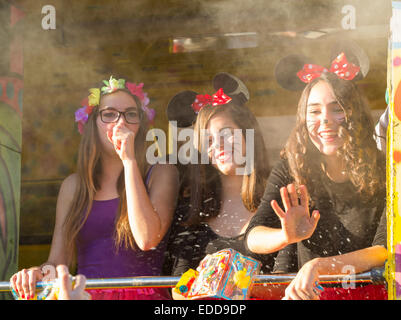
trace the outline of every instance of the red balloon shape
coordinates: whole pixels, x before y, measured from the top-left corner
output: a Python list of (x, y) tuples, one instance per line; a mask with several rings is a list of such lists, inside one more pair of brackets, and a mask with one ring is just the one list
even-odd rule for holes
[(398, 150), (394, 150), (393, 154), (393, 158), (394, 160), (397, 164), (401, 162), (401, 152)]
[(401, 85), (399, 84), (396, 91), (394, 99), (394, 110), (395, 114), (399, 121), (401, 121)]

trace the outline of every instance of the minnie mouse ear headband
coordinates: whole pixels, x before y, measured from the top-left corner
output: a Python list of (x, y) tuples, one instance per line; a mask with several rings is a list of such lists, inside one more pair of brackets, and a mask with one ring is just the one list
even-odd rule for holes
[(233, 102), (237, 104), (242, 105), (248, 102), (250, 98), (250, 95), (248, 90), (244, 83), (238, 78), (226, 72), (222, 72), (215, 75), (212, 81), (213, 86), (216, 91), (221, 88), (222, 88), (224, 92), (232, 98)]
[(353, 64), (360, 68), (359, 73), (355, 76), (354, 81), (358, 81), (364, 79), (367, 75), (370, 69), (370, 65), (369, 58), (366, 53), (358, 44), (353, 41), (349, 40), (344, 40), (338, 42), (333, 45), (331, 52), (330, 61), (332, 61), (342, 52), (344, 53), (348, 61)]
[(332, 62), (330, 67), (324, 67), (311, 63), (311, 59), (300, 55), (290, 55), (280, 60), (275, 67), (275, 76), (277, 81), (280, 86), (288, 90), (295, 91), (301, 90), (305, 87), (305, 83), (309, 83), (314, 79), (319, 77), (324, 73), (328, 72), (336, 74), (340, 78), (344, 80), (361, 80), (366, 76), (369, 70), (369, 60), (363, 49), (351, 41), (341, 41), (334, 45), (331, 54)]
[(149, 103), (149, 99), (146, 93), (142, 91), (143, 83), (137, 85), (134, 83), (128, 82), (124, 79), (114, 79), (111, 75), (109, 81), (103, 79), (104, 86), (100, 88), (93, 88), (89, 89), (90, 95), (85, 99), (81, 103), (82, 107), (78, 109), (75, 113), (75, 120), (78, 124), (78, 130), (82, 135), (84, 126), (88, 120), (89, 116), (92, 112), (94, 107), (98, 106), (100, 102), (100, 98), (101, 94), (109, 94), (114, 92), (120, 89), (126, 89), (133, 95), (139, 98), (141, 103), (141, 107), (144, 112), (147, 116), (150, 123), (152, 123), (154, 118), (156, 114), (155, 110), (147, 107)]
[(215, 75), (212, 82), (214, 89), (218, 91), (211, 96), (207, 94), (205, 95), (201, 95), (193, 91), (184, 91), (177, 94), (169, 101), (167, 108), (168, 121), (176, 121), (178, 127), (187, 127), (192, 125), (196, 120), (197, 114), (204, 106), (209, 105), (215, 106), (227, 104), (231, 101), (237, 104), (242, 105), (249, 101), (249, 92), (243, 82), (231, 74), (223, 72)]

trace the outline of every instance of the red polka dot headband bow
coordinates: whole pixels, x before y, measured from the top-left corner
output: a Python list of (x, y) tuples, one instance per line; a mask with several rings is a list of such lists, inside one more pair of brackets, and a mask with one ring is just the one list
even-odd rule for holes
[(297, 74), (300, 80), (304, 82), (304, 83), (308, 83), (322, 75), (322, 73), (329, 72), (336, 74), (340, 78), (344, 80), (353, 80), (360, 71), (360, 67), (348, 62), (345, 53), (341, 52), (332, 63), (330, 70), (321, 66), (312, 64), (305, 64), (302, 70), (300, 70)]
[(206, 105), (211, 105), (213, 106), (222, 105), (226, 104), (232, 100), (233, 99), (225, 94), (224, 93), (222, 87), (212, 96), (208, 95), (209, 94), (201, 95), (197, 95), (195, 100), (192, 104), (192, 106), (193, 110), (197, 113)]

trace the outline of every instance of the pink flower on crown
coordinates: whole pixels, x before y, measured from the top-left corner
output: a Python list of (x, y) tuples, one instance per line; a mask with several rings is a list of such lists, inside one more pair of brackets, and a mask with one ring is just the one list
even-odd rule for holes
[(150, 101), (148, 97), (147, 93), (144, 93), (143, 90), (144, 83), (139, 83), (138, 85), (134, 84), (136, 83), (126, 82), (126, 87), (130, 92), (133, 95), (137, 96), (141, 102), (143, 111), (145, 112), (148, 118), (150, 123), (153, 124), (153, 121), (156, 114), (156, 112), (154, 109), (150, 108), (147, 107)]
[(132, 93), (130, 94), (137, 96), (144, 105), (145, 96), (147, 99), (147, 94), (144, 93), (142, 89), (144, 84), (142, 83), (141, 83), (137, 85), (135, 83), (127, 82), (126, 84), (126, 88)]

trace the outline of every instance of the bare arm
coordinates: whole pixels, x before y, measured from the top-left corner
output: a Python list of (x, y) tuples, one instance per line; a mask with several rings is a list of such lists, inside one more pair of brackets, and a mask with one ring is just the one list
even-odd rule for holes
[(277, 251), (282, 249), (288, 245), (289, 243), (282, 229), (271, 228), (263, 226), (256, 226), (249, 232), (246, 239), (247, 243), (248, 249), (255, 253), (260, 254), (269, 254)]
[(68, 264), (66, 249), (64, 246), (64, 233), (63, 224), (68, 213), (77, 183), (77, 177), (75, 173), (66, 178), (61, 185), (57, 201), (55, 225), (50, 252), (47, 262), (43, 263), (40, 267), (33, 267), (28, 269), (24, 269), (18, 272), (11, 277), (10, 281), (13, 288), (23, 299), (31, 299), (35, 294), (35, 290), (36, 282), (42, 280), (45, 275), (51, 278), (56, 278), (55, 267), (60, 264)]
[(174, 165), (163, 165), (157, 164), (153, 169), (147, 191), (139, 169), (136, 160), (134, 147), (136, 132), (129, 130), (122, 122), (114, 126), (113, 131), (108, 133), (109, 139), (113, 144), (116, 152), (119, 156), (123, 163), (126, 189), (128, 217), (131, 230), (136, 243), (141, 250), (149, 250), (157, 246), (163, 238), (170, 226), (175, 209), (178, 196), (178, 172)]
[(319, 280), (319, 275), (330, 274), (337, 274), (360, 273), (371, 269), (375, 267), (383, 266), (385, 261), (387, 258), (387, 250), (381, 246), (378, 245), (340, 255), (330, 257), (316, 258), (306, 263), (300, 270), (295, 278), (286, 289), (285, 299), (304, 299), (318, 299), (318, 295), (313, 285)]
[(387, 250), (383, 247), (378, 245), (344, 254), (331, 257), (319, 258), (312, 260), (315, 265), (317, 269), (319, 274), (342, 274), (347, 273), (348, 268), (343, 268), (348, 266), (353, 268), (355, 273), (360, 273), (371, 269), (377, 267), (383, 266), (385, 261), (387, 258)]
[(65, 246), (65, 240), (64, 223), (72, 204), (72, 200), (75, 192), (78, 181), (78, 177), (75, 173), (66, 178), (61, 185), (60, 190), (57, 201), (56, 212), (56, 218), (51, 247), (47, 263), (51, 264), (55, 266), (61, 264), (65, 265), (69, 265), (72, 261), (68, 261), (67, 254)]
[(156, 165), (153, 170), (148, 188), (149, 194), (146, 189), (135, 160), (128, 160), (123, 161), (124, 165), (129, 223), (134, 237), (137, 244), (141, 250), (148, 250), (158, 245), (163, 238), (171, 224), (176, 205), (178, 194), (178, 172), (174, 165)]

